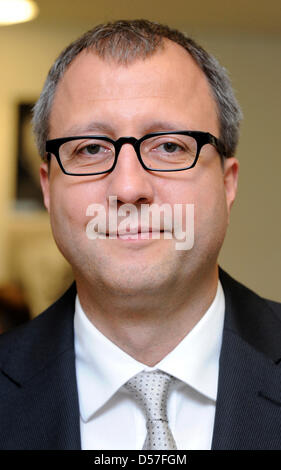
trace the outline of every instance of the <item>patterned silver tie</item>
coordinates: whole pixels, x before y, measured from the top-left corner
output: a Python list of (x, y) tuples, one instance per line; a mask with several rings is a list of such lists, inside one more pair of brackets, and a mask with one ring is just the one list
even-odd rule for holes
[(150, 450), (177, 450), (176, 444), (168, 423), (167, 412), (167, 400), (170, 384), (177, 379), (159, 370), (151, 371), (152, 372), (143, 371), (138, 374), (128, 381), (125, 386), (128, 390), (132, 392), (144, 411), (146, 416), (147, 434), (143, 449)]

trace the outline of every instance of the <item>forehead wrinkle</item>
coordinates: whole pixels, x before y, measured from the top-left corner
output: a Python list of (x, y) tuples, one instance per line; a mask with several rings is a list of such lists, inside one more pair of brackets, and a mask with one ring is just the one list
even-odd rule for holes
[(166, 94), (160, 95), (161, 94), (156, 95), (146, 94), (148, 95), (138, 96), (133, 96), (119, 97), (121, 98), (115, 97), (107, 97), (109, 98), (103, 97), (96, 97), (90, 100), (91, 102), (100, 101), (123, 101), (138, 100), (142, 100), (148, 98), (158, 99), (161, 98), (167, 99), (168, 98), (172, 99), (172, 96), (164, 95)]

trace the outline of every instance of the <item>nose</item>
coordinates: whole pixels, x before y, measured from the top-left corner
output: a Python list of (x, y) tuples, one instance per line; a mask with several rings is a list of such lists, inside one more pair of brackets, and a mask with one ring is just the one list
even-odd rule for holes
[(119, 203), (144, 204), (149, 204), (153, 201), (154, 191), (152, 180), (153, 176), (141, 166), (134, 148), (133, 145), (126, 143), (121, 147), (115, 169), (107, 177), (108, 184), (107, 191), (107, 199), (110, 196), (116, 196)]

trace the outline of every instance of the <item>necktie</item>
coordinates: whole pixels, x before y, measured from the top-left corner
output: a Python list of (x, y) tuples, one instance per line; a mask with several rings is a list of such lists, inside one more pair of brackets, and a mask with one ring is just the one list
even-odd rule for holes
[(128, 390), (132, 392), (145, 413), (146, 417), (147, 434), (143, 449), (152, 450), (173, 450), (177, 449), (176, 444), (171, 431), (169, 427), (167, 415), (167, 400), (170, 384), (177, 379), (159, 370), (151, 371), (152, 372), (143, 371), (138, 374), (128, 381), (125, 386)]

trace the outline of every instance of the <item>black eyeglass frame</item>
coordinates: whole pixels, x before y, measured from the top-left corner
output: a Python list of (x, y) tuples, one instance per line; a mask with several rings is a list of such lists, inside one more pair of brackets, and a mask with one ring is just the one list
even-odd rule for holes
[[(74, 176), (90, 176), (108, 173), (113, 171), (117, 163), (118, 157), (121, 149), (124, 144), (131, 144), (134, 148), (138, 159), (143, 168), (148, 171), (168, 172), (189, 170), (194, 167), (198, 160), (202, 147), (207, 144), (210, 144), (214, 146), (222, 158), (226, 157), (224, 146), (221, 140), (207, 132), (197, 131), (171, 131), (169, 132), (163, 132), (149, 133), (138, 139), (134, 137), (121, 137), (116, 140), (114, 140), (106, 136), (96, 135), (88, 135), (68, 137), (59, 138), (46, 141), (46, 146), (47, 160), (51, 159), (49, 154), (53, 154), (56, 158), (59, 165), (64, 174)], [(193, 163), (187, 167), (176, 169), (155, 169), (146, 166), (142, 159), (140, 151), (140, 147), (143, 141), (153, 137), (161, 136), (164, 135), (184, 135), (192, 137), (197, 141), (197, 152)], [(113, 144), (115, 151), (115, 157), (111, 168), (102, 172), (86, 173), (74, 173), (66, 171), (62, 164), (59, 154), (59, 149), (61, 145), (69, 141), (85, 139), (89, 139), (91, 138), (97, 140), (102, 140)]]

